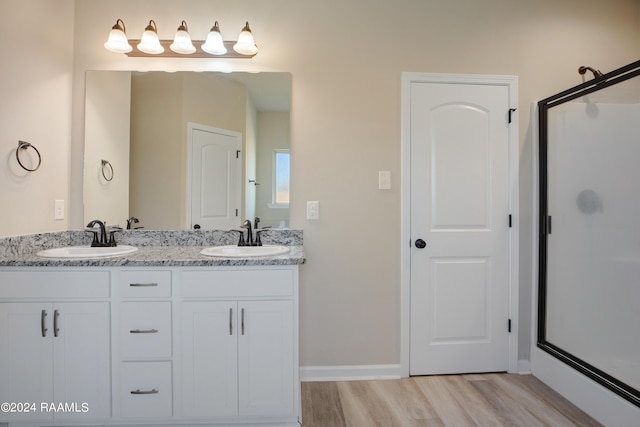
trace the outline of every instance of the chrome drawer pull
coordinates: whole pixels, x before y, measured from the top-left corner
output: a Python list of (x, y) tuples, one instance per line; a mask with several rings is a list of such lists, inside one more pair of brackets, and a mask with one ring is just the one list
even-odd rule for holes
[(148, 390), (142, 390), (139, 389), (129, 392), (134, 395), (139, 395), (156, 394), (160, 392), (156, 389)]
[(157, 287), (158, 285), (158, 283), (130, 283), (130, 287)]
[(229, 335), (233, 335), (233, 310), (231, 307), (229, 310)]
[(158, 330), (156, 329), (148, 329), (146, 330), (136, 329), (134, 330), (130, 330), (130, 333), (135, 334), (141, 334), (154, 333), (158, 333)]

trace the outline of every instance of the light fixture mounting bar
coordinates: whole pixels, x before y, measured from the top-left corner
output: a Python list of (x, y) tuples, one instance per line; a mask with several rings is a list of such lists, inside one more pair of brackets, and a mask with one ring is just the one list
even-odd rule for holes
[(214, 55), (204, 52), (201, 47), (205, 40), (193, 40), (192, 42), (197, 51), (191, 54), (179, 54), (172, 51), (169, 47), (174, 40), (160, 40), (160, 43), (164, 49), (164, 52), (160, 54), (147, 54), (139, 51), (136, 47), (140, 40), (128, 40), (134, 49), (130, 52), (125, 54), (129, 57), (162, 57), (185, 58), (238, 58), (249, 59), (256, 55), (249, 55), (239, 54), (233, 50), (234, 41), (223, 41), (224, 44), (227, 49), (227, 53), (220, 55)]

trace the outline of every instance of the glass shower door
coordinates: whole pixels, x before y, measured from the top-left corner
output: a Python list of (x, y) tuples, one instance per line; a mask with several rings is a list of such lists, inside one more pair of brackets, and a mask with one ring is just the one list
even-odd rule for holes
[(610, 73), (551, 98), (540, 102), (540, 205), (540, 293), (538, 346), (639, 406), (640, 399), (640, 92), (639, 62), (629, 69)]

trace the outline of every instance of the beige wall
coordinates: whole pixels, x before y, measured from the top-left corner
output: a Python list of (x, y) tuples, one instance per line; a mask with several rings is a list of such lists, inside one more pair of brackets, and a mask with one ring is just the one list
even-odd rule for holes
[[(71, 227), (82, 226), (82, 184), (84, 71), (90, 69), (135, 69), (281, 71), (292, 72), (291, 144), (293, 157), (291, 227), (304, 229), (308, 263), (301, 268), (301, 365), (359, 365), (400, 363), (400, 291), (400, 221), (400, 78), (402, 71), (515, 75), (519, 77), (520, 152), (520, 275), (521, 279), (520, 358), (526, 358), (529, 352), (532, 200), (532, 142), (529, 113), (531, 103), (582, 81), (576, 70), (582, 64), (608, 71), (638, 59), (640, 35), (640, 4), (635, 0), (597, 1), (571, 0), (450, 0), (405, 0), (381, 2), (366, 0), (286, 0), (229, 2), (153, 0), (76, 1), (72, 129), (70, 171), (64, 161), (39, 175), (57, 190), (70, 183)], [(71, 39), (69, 1), (10, 1), (10, 7), (22, 12), (32, 3), (45, 3), (43, 10), (19, 20), (4, 7), (2, 24), (11, 23), (20, 35), (27, 35), (26, 28), (41, 28), (57, 42), (49, 41), (49, 49), (10, 52), (2, 62), (11, 64), (14, 81), (1, 80), (3, 87), (9, 87), (8, 104), (18, 103), (10, 114), (30, 126), (12, 126), (13, 134), (1, 129), (5, 157), (24, 130), (53, 112), (58, 119), (37, 135), (39, 140), (55, 141), (55, 152), (67, 154), (68, 106), (68, 51), (62, 46)], [(161, 38), (171, 38), (180, 20), (186, 20), (194, 38), (202, 39), (214, 20), (219, 20), (225, 38), (232, 39), (248, 19), (261, 50), (252, 60), (134, 59), (108, 52), (101, 47), (116, 18), (124, 19), (131, 37), (136, 39), (150, 18), (156, 19)], [(35, 187), (1, 183), (1, 194), (11, 204), (3, 209), (2, 235), (64, 228), (47, 220), (52, 192)], [(320, 200), (321, 220), (313, 222), (305, 220), (305, 201)], [(377, 171), (392, 171), (392, 191), (377, 191)], [(29, 208), (33, 219), (24, 223), (19, 214)], [(55, 81), (51, 91), (35, 92)]]
[[(69, 199), (71, 128), (71, 97), (73, 64), (74, 0), (29, 0), (19, 1), (1, 0), (0, 5), (0, 36), (3, 41), (0, 78), (0, 236), (10, 236), (68, 229), (70, 208), (82, 209), (80, 193), (76, 194), (73, 201)], [(33, 144), (41, 152), (42, 164), (38, 171), (29, 173), (20, 168), (15, 157), (18, 140), (24, 140)], [(54, 202), (58, 198), (66, 201), (67, 212), (65, 220), (54, 220)], [(29, 156), (36, 156), (31, 149), (26, 153), (20, 153), (25, 163), (29, 164)]]

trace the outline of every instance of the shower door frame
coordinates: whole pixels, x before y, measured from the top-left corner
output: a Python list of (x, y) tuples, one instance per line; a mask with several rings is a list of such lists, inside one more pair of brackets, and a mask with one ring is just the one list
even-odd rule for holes
[(552, 232), (552, 224), (548, 209), (548, 113), (551, 108), (625, 81), (640, 75), (640, 60), (542, 100), (538, 102), (539, 170), (539, 184), (538, 265), (538, 296), (537, 319), (537, 347), (575, 369), (591, 379), (627, 400), (636, 406), (640, 407), (640, 391), (632, 387), (546, 340), (547, 276), (547, 236)]

